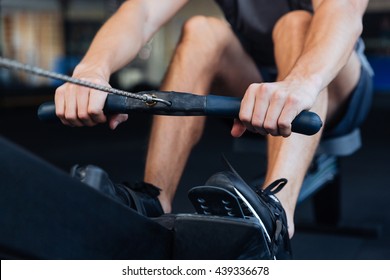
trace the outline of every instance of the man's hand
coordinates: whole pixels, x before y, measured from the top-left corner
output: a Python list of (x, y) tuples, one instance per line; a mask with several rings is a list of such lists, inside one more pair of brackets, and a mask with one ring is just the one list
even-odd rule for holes
[[(71, 126), (94, 126), (100, 123), (103, 123), (107, 121), (107, 117), (103, 114), (103, 109), (108, 93), (68, 83), (66, 83), (56, 89), (55, 99), (56, 114), (63, 124)], [(82, 73), (73, 76), (76, 78), (89, 81), (104, 86), (110, 87), (107, 81), (95, 73)], [(111, 129), (115, 129), (120, 123), (126, 121), (129, 116), (125, 114), (115, 115), (109, 117), (109, 125)]]
[(301, 111), (310, 109), (313, 105), (316, 99), (319, 90), (307, 83), (303, 84), (295, 80), (286, 80), (278, 82), (272, 83), (251, 84), (248, 88), (241, 103), (239, 116), (239, 120), (235, 120), (231, 133), (235, 137), (239, 137), (247, 130), (264, 135), (270, 134), (274, 136), (279, 136), (288, 137), (291, 133), (291, 124), (294, 119)]

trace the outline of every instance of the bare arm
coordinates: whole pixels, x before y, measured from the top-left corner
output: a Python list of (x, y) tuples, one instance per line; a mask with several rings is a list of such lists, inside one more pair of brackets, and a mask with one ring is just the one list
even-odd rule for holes
[(309, 81), (316, 85), (318, 93), (326, 87), (327, 87), (344, 65), (345, 65), (353, 50), (356, 42), (362, 31), (362, 17), (368, 4), (368, 0), (313, 0), (315, 11), (302, 54), (286, 79), (289, 80), (295, 79)]
[(127, 64), (136, 56), (139, 51), (162, 25), (166, 23), (188, 0), (167, 0), (163, 1), (147, 0), (129, 0), (124, 2), (117, 12), (103, 25), (96, 35), (88, 51), (77, 69), (82, 69), (85, 67), (96, 67), (101, 71), (103, 76), (108, 79), (109, 75)]
[(362, 16), (368, 4), (368, 0), (313, 0), (315, 12), (310, 22), (301, 53), (291, 69), (282, 69), (283, 75), (280, 81), (274, 83), (251, 85), (245, 93), (240, 112), (240, 121), (235, 124), (232, 131), (232, 135), (238, 137), (247, 129), (263, 134), (289, 136), (291, 132), (291, 122), (301, 111), (311, 109), (315, 103), (320, 92), (327, 87), (347, 62), (362, 31)]
[[(166, 0), (162, 1), (150, 0), (129, 0), (124, 2), (115, 14), (100, 28), (91, 44), (89, 49), (80, 63), (73, 72), (73, 76), (81, 79), (85, 79), (102, 85), (109, 86), (108, 81), (111, 74), (127, 64), (134, 58), (142, 47), (162, 25), (166, 23), (188, 0)], [(107, 94), (105, 93), (69, 84), (64, 84), (56, 90), (55, 98), (56, 110), (56, 114), (64, 124), (74, 126), (91, 126), (108, 121), (106, 117), (103, 113), (103, 107)], [(127, 115), (118, 115), (110, 118), (110, 127), (114, 128), (121, 122), (127, 119)]]

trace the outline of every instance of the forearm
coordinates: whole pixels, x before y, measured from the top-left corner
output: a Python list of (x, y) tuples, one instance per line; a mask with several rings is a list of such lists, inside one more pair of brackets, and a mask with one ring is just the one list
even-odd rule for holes
[(289, 80), (297, 80), (301, 82), (310, 82), (319, 92), (327, 86), (331, 82), (346, 63), (352, 52), (356, 42), (362, 31), (362, 16), (365, 6), (363, 5), (356, 7), (351, 5), (349, 1), (325, 1), (316, 9), (306, 39), (303, 51), (293, 68), (286, 79)]
[(153, 0), (132, 0), (124, 2), (118, 10), (101, 28), (96, 35), (82, 61), (75, 69), (75, 73), (85, 72), (92, 69), (107, 80), (111, 74), (127, 64), (134, 58), (142, 47), (165, 22), (173, 16), (188, 0), (167, 0), (163, 3)]
[(120, 8), (101, 28), (97, 33), (88, 50), (81, 62), (75, 69), (75, 73), (82, 72), (86, 70), (93, 69), (98, 72), (101, 76), (107, 80), (111, 74), (121, 67), (135, 56), (141, 47), (144, 39), (142, 33), (144, 22), (145, 13), (141, 7), (133, 5), (131, 2), (127, 2), (120, 7)]

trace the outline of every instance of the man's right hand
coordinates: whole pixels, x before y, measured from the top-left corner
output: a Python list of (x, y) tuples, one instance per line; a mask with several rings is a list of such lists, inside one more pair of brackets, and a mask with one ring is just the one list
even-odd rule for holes
[[(115, 129), (120, 123), (126, 121), (129, 115), (123, 114), (113, 115), (108, 118), (103, 112), (103, 109), (108, 93), (93, 89), (68, 83), (66, 83), (59, 87), (58, 87), (55, 93), (55, 102), (56, 114), (63, 124), (71, 126), (94, 126), (100, 123), (105, 123), (107, 120), (111, 129)], [(89, 73), (81, 73), (83, 74), (74, 75), (73, 77), (88, 81), (97, 84), (110, 87), (109, 83), (105, 79), (98, 75)]]

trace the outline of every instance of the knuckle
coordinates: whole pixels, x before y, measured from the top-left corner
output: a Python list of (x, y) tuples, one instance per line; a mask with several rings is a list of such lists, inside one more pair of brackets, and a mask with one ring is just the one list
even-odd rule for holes
[(91, 106), (89, 107), (88, 108), (88, 112), (87, 110), (88, 115), (90, 115), (96, 117), (102, 115), (103, 111), (102, 109), (96, 106)]
[(277, 102), (279, 101), (283, 101), (285, 98), (285, 92), (280, 90), (278, 90), (274, 92), (272, 96), (272, 100)]
[(301, 99), (298, 96), (294, 95), (290, 95), (288, 98), (286, 103), (291, 106), (296, 106), (300, 103)]
[(257, 89), (258, 91), (264, 93), (270, 92), (272, 89), (272, 84), (268, 83), (261, 83), (256, 85), (258, 86)]
[(262, 84), (261, 84), (254, 83), (250, 84), (247, 90), (247, 94), (249, 94), (251, 96), (255, 96), (257, 97), (260, 93), (260, 96), (262, 92), (261, 88), (262, 90)]
[(273, 96), (273, 92), (271, 86), (267, 84), (260, 84), (256, 93), (256, 97), (257, 101), (262, 102), (269, 102), (269, 100), (271, 100)]
[(105, 86), (109, 86), (108, 85), (107, 83), (102, 81), (101, 79), (97, 78), (93, 78), (88, 80), (91, 82), (99, 85)]
[(263, 126), (265, 130), (271, 134), (271, 135), (275, 135), (273, 134), (277, 133), (277, 128), (274, 124), (274, 122), (269, 121), (265, 121)]
[(55, 113), (58, 118), (63, 119), (65, 118), (65, 114), (64, 111), (56, 108)]
[(290, 128), (291, 127), (291, 123), (287, 120), (279, 120), (278, 125), (279, 129), (286, 130)]
[(83, 111), (79, 112), (78, 113), (78, 119), (82, 120), (83, 121), (88, 121), (90, 118), (87, 112)]
[(250, 123), (251, 121), (251, 115), (249, 113), (245, 112), (240, 111), (242, 112), (239, 113), (239, 117), (240, 121), (242, 121), (244, 123)]
[(65, 86), (63, 85), (61, 86), (57, 88), (56, 87), (55, 94), (56, 96), (60, 96), (64, 94), (65, 88)]
[(291, 134), (291, 132), (283, 131), (282, 133), (281, 131), (281, 136), (285, 138), (289, 137)]
[(70, 121), (71, 122), (77, 121), (77, 117), (75, 113), (71, 112), (65, 112), (64, 116), (66, 120)]
[(256, 128), (257, 129), (262, 129), (263, 127), (263, 122), (260, 118), (255, 116), (252, 120), (252, 126)]
[(253, 83), (249, 85), (248, 90), (249, 92), (253, 92), (257, 90), (258, 88), (259, 90), (259, 84), (255, 83)]

